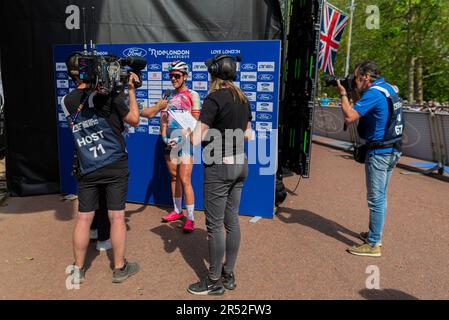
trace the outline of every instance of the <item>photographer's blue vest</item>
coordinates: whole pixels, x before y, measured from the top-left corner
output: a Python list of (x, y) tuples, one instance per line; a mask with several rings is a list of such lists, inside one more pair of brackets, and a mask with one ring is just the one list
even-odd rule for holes
[[(390, 117), (387, 123), (387, 126), (383, 140), (377, 141), (366, 142), (368, 149), (373, 149), (393, 147), (399, 148), (402, 140), (403, 131), (404, 127), (404, 123), (402, 111), (402, 100), (398, 94), (398, 90), (386, 82), (382, 82), (370, 87), (368, 90), (375, 90), (379, 91), (386, 97), (388, 101), (388, 105), (390, 109)], [(362, 128), (358, 127), (359, 135)]]
[[(116, 161), (121, 160), (126, 158), (126, 153), (123, 149), (122, 145), (118, 136), (109, 125), (106, 119), (98, 114), (95, 109), (93, 102), (94, 94), (90, 94), (80, 106), (75, 114), (70, 115), (64, 103), (64, 97), (61, 102), (61, 105), (66, 117), (73, 135), (76, 151), (79, 163), (79, 175), (84, 175), (106, 166)], [(88, 99), (88, 107), (82, 107), (86, 102)]]

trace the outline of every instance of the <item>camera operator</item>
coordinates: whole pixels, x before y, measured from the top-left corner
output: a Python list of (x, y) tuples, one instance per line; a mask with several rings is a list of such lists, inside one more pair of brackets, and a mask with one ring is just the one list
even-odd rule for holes
[(365, 162), (365, 167), (368, 205), (370, 213), (369, 231), (360, 233), (360, 238), (366, 243), (348, 248), (348, 252), (355, 255), (381, 257), (381, 239), (387, 211), (387, 188), (391, 177), (392, 171), (396, 165), (401, 155), (402, 134), (403, 128), (402, 103), (398, 95), (398, 88), (384, 81), (380, 75), (380, 71), (376, 63), (372, 61), (364, 61), (356, 66), (354, 75), (357, 91), (361, 94), (361, 98), (356, 101), (353, 109), (349, 101), (346, 89), (338, 80), (337, 84), (341, 97), (343, 114), (347, 125), (359, 120), (357, 129), (360, 137), (366, 141), (359, 156), (359, 162)]
[(139, 77), (134, 73), (130, 71), (128, 86), (129, 108), (126, 102), (127, 98), (123, 91), (119, 92), (113, 91), (107, 94), (103, 94), (103, 89), (79, 80), (78, 60), (80, 54), (72, 54), (67, 61), (69, 75), (73, 78), (78, 78), (79, 84), (77, 88), (64, 97), (61, 103), (73, 134), (78, 162), (78, 169), (76, 175), (78, 183), (78, 196), (79, 204), (73, 236), (73, 248), (75, 259), (73, 274), (73, 283), (80, 283), (84, 282), (85, 272), (84, 264), (89, 238), (89, 231), (94, 215), (95, 210), (99, 209), (100, 189), (104, 188), (106, 195), (108, 214), (111, 225), (111, 238), (114, 260), (114, 267), (112, 282), (117, 283), (122, 282), (139, 271), (139, 266), (137, 262), (128, 262), (125, 258), (126, 229), (124, 214), (129, 172), (123, 134), (125, 122), (133, 126), (137, 126), (139, 122), (139, 109), (135, 95), (135, 83), (139, 83)]

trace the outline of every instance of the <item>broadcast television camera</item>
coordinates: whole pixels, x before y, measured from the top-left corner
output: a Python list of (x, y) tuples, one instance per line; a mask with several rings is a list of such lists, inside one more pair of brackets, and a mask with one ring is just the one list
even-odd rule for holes
[[(146, 67), (147, 63), (146, 59), (138, 56), (131, 56), (120, 58), (114, 55), (97, 55), (95, 39), (95, 31), (90, 44), (93, 53), (87, 52), (86, 33), (86, 22), (85, 7), (82, 8), (84, 23), (84, 32), (83, 45), (84, 49), (82, 53), (79, 53), (78, 64), (78, 76), (84, 83), (93, 84), (98, 91), (103, 94), (108, 94), (114, 91), (120, 91), (125, 87), (129, 79), (129, 72), (133, 72), (137, 74), (140, 79), (140, 71)], [(95, 25), (95, 7), (92, 7), (92, 24)], [(140, 87), (142, 84), (141, 80), (134, 84), (136, 88)]]
[[(114, 91), (120, 91), (125, 87), (129, 79), (129, 72), (135, 72), (140, 78), (140, 71), (146, 67), (147, 63), (145, 58), (134, 56), (119, 58), (113, 55), (103, 55), (105, 56), (96, 55), (94, 50), (94, 54), (90, 55), (83, 55), (78, 59), (79, 75), (80, 79), (85, 83), (94, 84), (99, 91), (104, 94), (108, 94)], [(141, 87), (141, 81), (134, 84), (136, 88)]]

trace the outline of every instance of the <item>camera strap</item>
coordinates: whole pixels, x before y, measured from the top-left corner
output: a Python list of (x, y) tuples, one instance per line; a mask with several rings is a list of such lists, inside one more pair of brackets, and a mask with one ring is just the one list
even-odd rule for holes
[(89, 98), (91, 94), (91, 92), (86, 93), (85, 91), (82, 92), (86, 95), (80, 104), (77, 108), (74, 114), (69, 114), (67, 108), (66, 110), (65, 104), (62, 103), (65, 112), (67, 116), (67, 119), (71, 128), (73, 128), (75, 122), (79, 114), (85, 105)]

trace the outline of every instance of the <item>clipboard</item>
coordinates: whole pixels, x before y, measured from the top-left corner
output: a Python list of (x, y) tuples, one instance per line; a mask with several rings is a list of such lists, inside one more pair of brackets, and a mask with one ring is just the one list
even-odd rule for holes
[(173, 110), (169, 109), (167, 111), (174, 120), (184, 129), (190, 129), (191, 132), (193, 132), (195, 128), (198, 121), (192, 116), (190, 112), (181, 110)]

